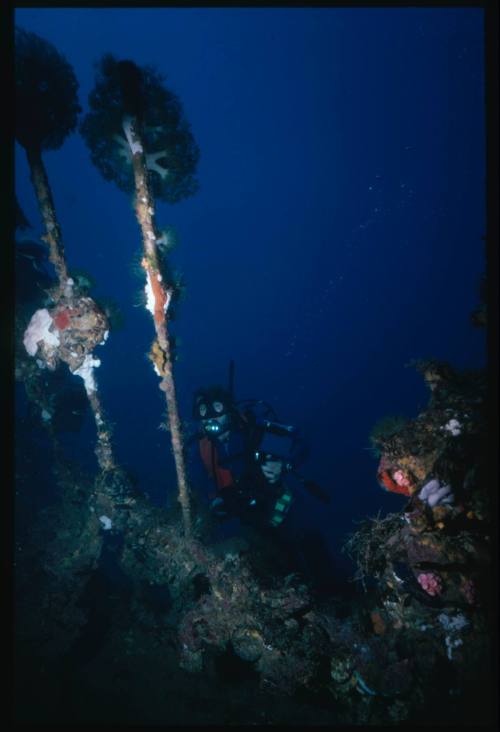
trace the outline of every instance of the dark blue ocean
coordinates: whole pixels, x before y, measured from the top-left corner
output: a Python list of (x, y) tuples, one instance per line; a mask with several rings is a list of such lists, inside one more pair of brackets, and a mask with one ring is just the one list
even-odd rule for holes
[[(94, 64), (106, 53), (156, 67), (180, 99), (201, 154), (198, 172), (199, 192), (175, 205), (157, 203), (157, 223), (174, 227), (180, 240), (171, 260), (187, 285), (172, 331), (178, 339), (175, 374), (181, 418), (190, 422), (193, 390), (202, 385), (227, 382), (229, 362), (234, 359), (236, 397), (270, 401), (281, 421), (296, 425), (309, 443), (309, 457), (301, 472), (321, 485), (332, 499), (327, 507), (305, 493), (301, 498), (303, 525), (322, 532), (340, 575), (354, 570), (340, 546), (363, 518), (402, 509), (404, 498), (384, 493), (376, 481), (376, 462), (369, 450), (369, 432), (378, 418), (393, 414), (415, 417), (430, 397), (421, 377), (409, 364), (412, 359), (436, 358), (459, 368), (483, 367), (486, 362), (485, 331), (472, 326), (469, 315), (480, 303), (480, 279), (485, 270), (485, 104), (483, 11), (478, 8), (232, 8), (96, 9), (16, 9), (15, 23), (55, 45), (71, 64), (80, 83), (79, 100), (85, 114), (94, 80)], [(166, 405), (147, 355), (154, 333), (151, 317), (141, 304), (144, 281), (133, 272), (142, 248), (131, 198), (103, 179), (91, 162), (82, 138), (75, 132), (59, 150), (44, 155), (70, 268), (86, 270), (97, 282), (92, 295), (115, 300), (125, 321), (95, 353), (102, 360), (96, 374), (104, 408), (113, 425), (117, 461), (134, 475), (139, 488), (158, 506), (174, 501), (175, 471), (167, 433), (159, 429)], [(32, 227), (24, 236), (36, 240), (43, 231), (23, 148), (16, 147), (15, 194)], [(94, 423), (89, 412), (81, 431), (67, 435), (67, 450), (91, 472), (96, 471)], [(21, 419), (28, 407), (18, 384), (17, 417)]]

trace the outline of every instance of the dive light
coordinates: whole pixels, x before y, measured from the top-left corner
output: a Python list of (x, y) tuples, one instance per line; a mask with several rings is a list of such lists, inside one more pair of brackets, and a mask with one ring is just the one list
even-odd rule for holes
[(221, 430), (221, 426), (219, 422), (215, 419), (210, 419), (205, 422), (203, 426), (204, 430), (208, 433), (215, 434), (219, 433)]

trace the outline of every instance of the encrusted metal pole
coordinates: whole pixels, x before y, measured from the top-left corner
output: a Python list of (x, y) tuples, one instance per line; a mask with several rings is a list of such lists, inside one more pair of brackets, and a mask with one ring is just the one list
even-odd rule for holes
[(161, 378), (160, 388), (165, 394), (167, 406), (168, 421), (171, 437), (178, 484), (178, 499), (181, 505), (186, 536), (191, 536), (191, 515), (181, 432), (173, 374), (172, 358), (167, 327), (167, 314), (173, 291), (169, 283), (163, 283), (159, 265), (156, 228), (154, 224), (155, 211), (153, 197), (149, 187), (145, 155), (136, 119), (126, 115), (123, 120), (123, 129), (131, 152), (135, 183), (135, 212), (142, 231), (144, 254), (141, 264), (146, 274), (147, 309), (152, 313), (157, 339), (157, 345), (153, 346), (153, 361), (156, 371)]
[(74, 289), (74, 283), (68, 272), (61, 231), (57, 218), (47, 173), (39, 149), (31, 148), (26, 151), (32, 181), (46, 233), (42, 238), (49, 245), (49, 258), (56, 270), (58, 283), (49, 293), (56, 306), (49, 311), (43, 308), (35, 313), (24, 335), (25, 348), (31, 356), (37, 355), (42, 364), (44, 360), (49, 368), (54, 369), (59, 358), (67, 363), (72, 373), (82, 377), (93, 413), (97, 432), (97, 442), (95, 453), (101, 470), (111, 470), (116, 467), (112, 451), (109, 427), (106, 422), (97, 391), (97, 386), (93, 374), (94, 367), (100, 365), (100, 360), (92, 358), (92, 349), (96, 343), (104, 343), (108, 335), (107, 320), (104, 315), (90, 298), (79, 296)]
[(64, 250), (60, 228), (56, 216), (50, 187), (40, 150), (28, 149), (27, 154), (32, 183), (38, 200), (39, 208), (47, 232), (42, 238), (49, 246), (50, 251), (49, 258), (55, 268), (59, 281), (60, 292), (64, 292), (69, 277), (65, 259)]

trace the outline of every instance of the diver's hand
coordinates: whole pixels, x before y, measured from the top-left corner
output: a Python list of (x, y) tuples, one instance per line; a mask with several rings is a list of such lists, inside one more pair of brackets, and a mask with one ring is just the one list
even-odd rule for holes
[(276, 483), (279, 479), (283, 469), (283, 465), (282, 461), (276, 460), (268, 460), (261, 465), (261, 469), (267, 481), (271, 484)]

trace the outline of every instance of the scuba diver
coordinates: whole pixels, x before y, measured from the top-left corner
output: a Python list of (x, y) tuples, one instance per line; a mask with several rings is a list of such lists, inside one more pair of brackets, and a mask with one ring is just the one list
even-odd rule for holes
[(228, 526), (232, 519), (239, 519), (241, 532), (250, 538), (254, 553), (257, 547), (267, 546), (264, 552), (268, 559), (278, 563), (285, 572), (298, 572), (309, 577), (318, 588), (330, 588), (332, 584), (332, 563), (327, 546), (319, 533), (305, 526), (300, 496), (296, 489), (299, 485), (325, 504), (330, 502), (329, 496), (316, 484), (303, 478), (297, 471), (307, 456), (307, 446), (295, 427), (278, 422), (272, 406), (261, 400), (246, 400), (235, 402), (231, 390), (217, 384), (199, 389), (194, 393), (193, 416), (200, 429), (190, 438), (190, 444), (197, 443), (191, 466), (198, 469), (197, 484), (210, 483), (204, 497), (211, 515), (218, 526)]
[(284, 479), (287, 473), (296, 469), (305, 458), (306, 450), (304, 442), (298, 435), (294, 427), (271, 421), (268, 416), (275, 416), (271, 407), (262, 401), (246, 400), (243, 409), (239, 409), (228, 390), (219, 385), (198, 389), (194, 396), (193, 415), (202, 428), (197, 434), (199, 454), (206, 472), (213, 482), (213, 489), (209, 491), (210, 511), (219, 519), (239, 518), (242, 523), (263, 527), (278, 527), (283, 523), (292, 503), (292, 494)]

